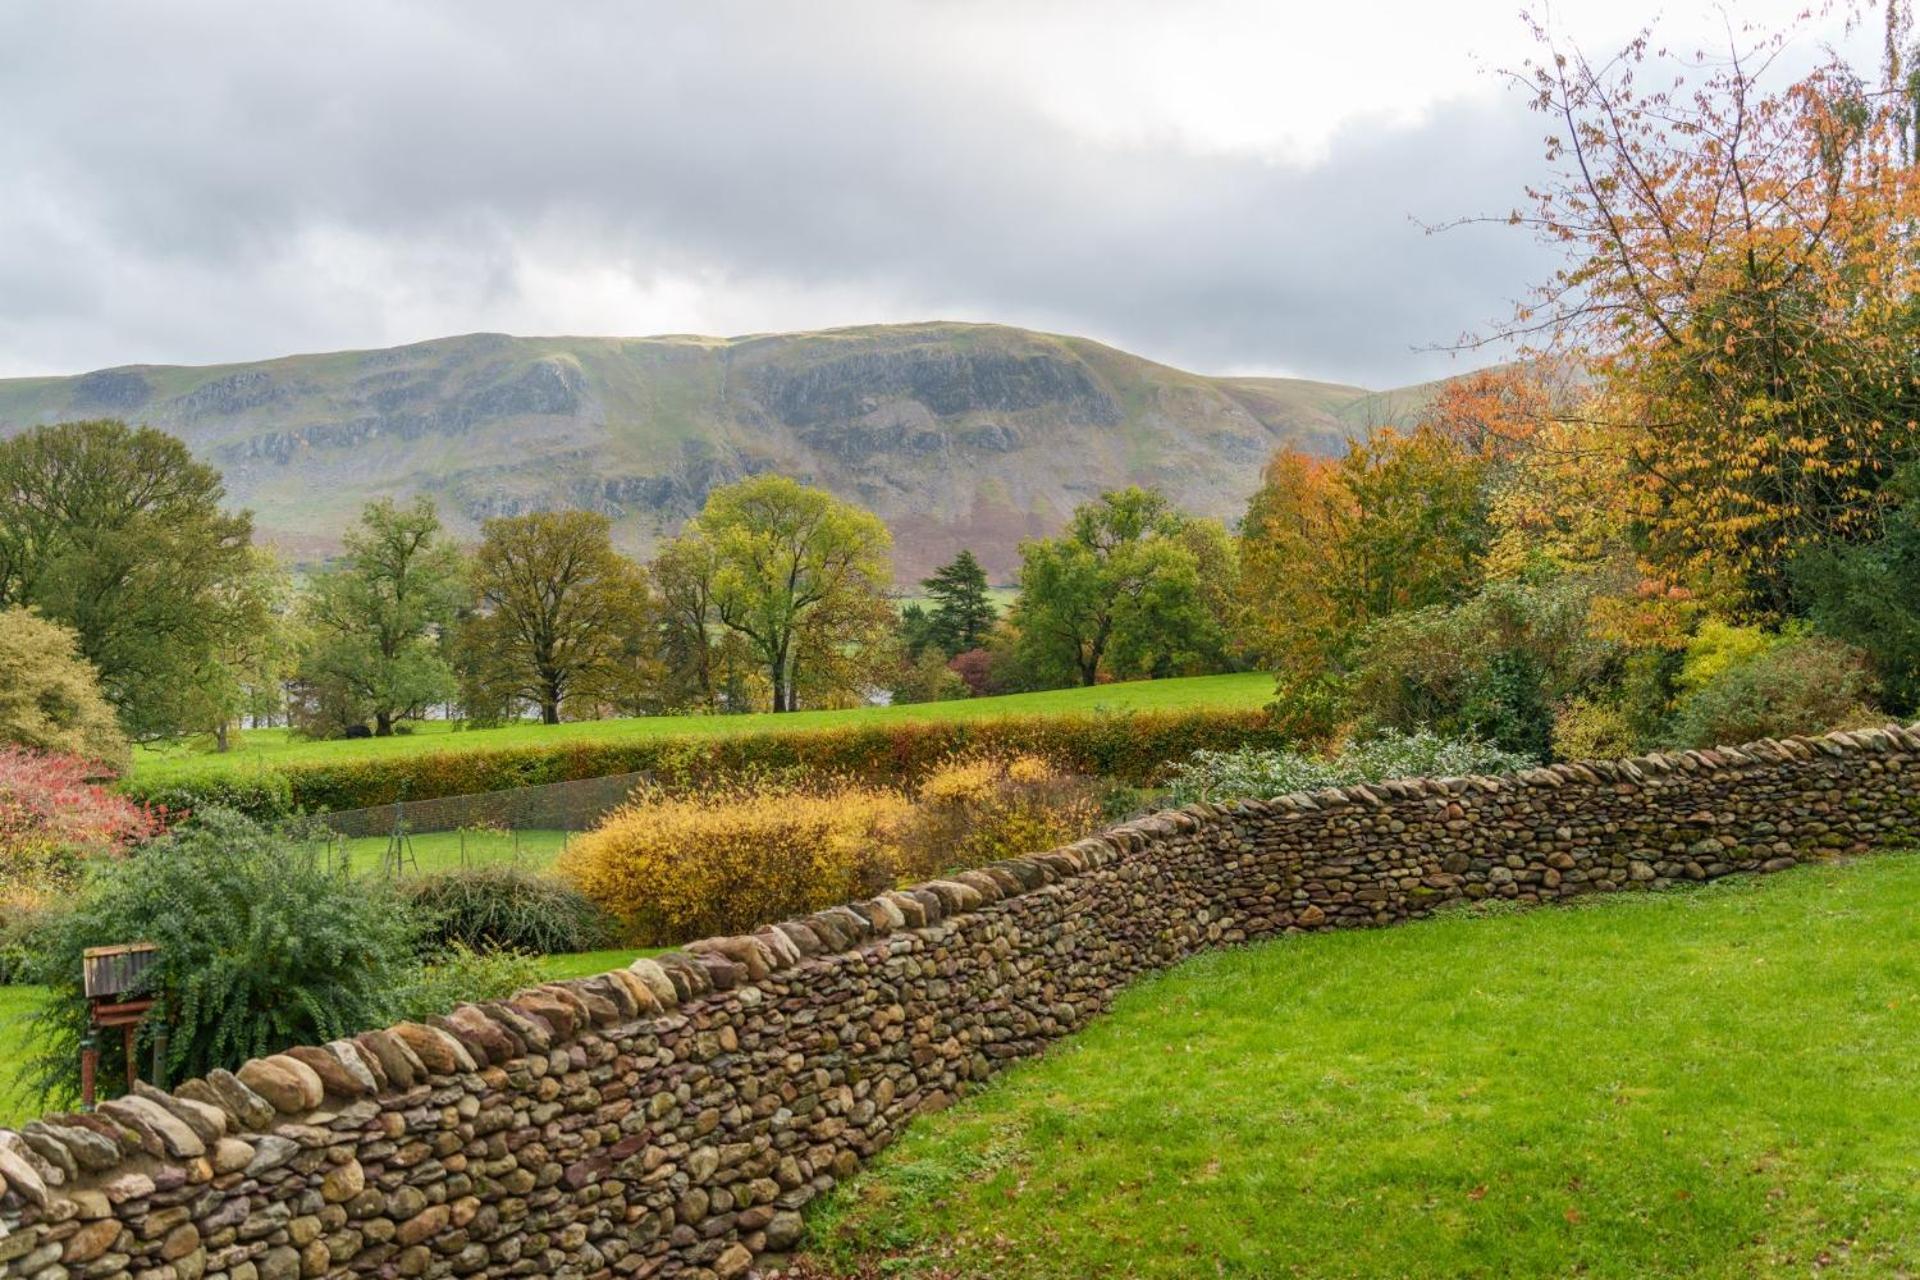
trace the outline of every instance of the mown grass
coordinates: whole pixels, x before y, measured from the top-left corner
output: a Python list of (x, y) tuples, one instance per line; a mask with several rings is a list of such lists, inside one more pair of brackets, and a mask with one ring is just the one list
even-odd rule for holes
[(853, 1274), (1031, 1277), (1914, 1275), (1920, 1268), (1920, 1105), (1913, 1064), (1920, 1033), (1920, 856), (1905, 854), (1660, 896), (1626, 896), (1537, 913), (1459, 914), (1383, 932), (1324, 934), (1207, 956), (1133, 989), (1085, 1033), (910, 1132), (813, 1218), (817, 1260)]
[(555, 726), (526, 723), (490, 729), (458, 729), (444, 721), (415, 724), (413, 733), (386, 738), (310, 742), (292, 739), (285, 730), (258, 730), (242, 734), (235, 749), (219, 754), (178, 745), (140, 748), (136, 753), (133, 775), (142, 781), (180, 778), (275, 764), (401, 756), (420, 752), (478, 750), (580, 741), (606, 741), (676, 735), (737, 735), (878, 723), (909, 723), (1019, 716), (1204, 708), (1255, 709), (1272, 700), (1272, 677), (1262, 673), (1235, 674), (1119, 683), (1100, 686), (913, 705), (730, 716), (664, 716), (573, 722)]

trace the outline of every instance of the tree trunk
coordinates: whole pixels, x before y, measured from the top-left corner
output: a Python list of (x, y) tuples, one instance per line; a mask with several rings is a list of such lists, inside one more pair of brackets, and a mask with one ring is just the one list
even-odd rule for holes
[(558, 699), (550, 694), (543, 698), (541, 706), (542, 722), (549, 725), (557, 725), (560, 721)]
[(224, 753), (230, 751), (230, 725), (228, 721), (222, 720), (216, 727), (214, 731), (217, 752)]
[(392, 736), (393, 722), (391, 711), (382, 710), (375, 713), (376, 726), (375, 731), (375, 736), (380, 737)]

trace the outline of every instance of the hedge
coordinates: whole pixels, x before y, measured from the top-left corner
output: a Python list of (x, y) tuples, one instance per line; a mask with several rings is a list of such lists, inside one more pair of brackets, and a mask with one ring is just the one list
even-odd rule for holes
[(267, 819), (295, 811), (324, 812), (645, 771), (670, 786), (700, 786), (801, 769), (890, 784), (913, 779), (955, 752), (978, 749), (1042, 754), (1069, 770), (1141, 785), (1157, 782), (1167, 765), (1200, 750), (1285, 746), (1287, 741), (1265, 711), (1241, 709), (1190, 710), (917, 722), (719, 736), (671, 736), (443, 751), (352, 760), (290, 763), (262, 769), (171, 778), (144, 786), (137, 775), (121, 785), (136, 799), (188, 808), (215, 802)]

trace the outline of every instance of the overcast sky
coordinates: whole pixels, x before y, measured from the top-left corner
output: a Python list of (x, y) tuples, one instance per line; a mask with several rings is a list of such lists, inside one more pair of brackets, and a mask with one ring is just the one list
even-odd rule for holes
[[(1479, 226), (1428, 236), (1420, 224), (1509, 210), (1538, 168), (1542, 125), (1495, 73), (1528, 52), (1511, 0), (1316, 3), (1088, 0), (795, 0), (787, 4), (570, 0), (565, 3), (10, 0), (0, 8), (0, 376), (73, 372), (121, 363), (222, 361), (411, 341), (453, 333), (734, 333), (932, 318), (1000, 321), (1089, 335), (1190, 369), (1298, 374), (1385, 386), (1464, 367), (1425, 348), (1488, 322), (1553, 265), (1520, 231)], [(1629, 36), (1620, 0), (1560, 0), (1554, 18), (1585, 43)], [(1717, 9), (1690, 1), (1666, 5), (1662, 32), (1681, 44), (1722, 28)], [(1796, 10), (1804, 0), (1738, 0), (1742, 17)]]

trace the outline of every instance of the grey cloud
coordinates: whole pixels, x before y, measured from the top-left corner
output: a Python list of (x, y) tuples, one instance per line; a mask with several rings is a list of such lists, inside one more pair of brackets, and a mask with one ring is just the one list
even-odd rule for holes
[[(1089, 334), (1188, 368), (1270, 368), (1381, 385), (1448, 372), (1446, 359), (1414, 350), (1489, 320), (1550, 265), (1514, 231), (1475, 227), (1431, 238), (1413, 221), (1504, 210), (1536, 161), (1538, 129), (1516, 101), (1452, 103), (1415, 128), (1348, 127), (1324, 164), (1306, 169), (1172, 148), (1095, 146), (1008, 100), (989, 72), (947, 59), (892, 6), (373, 4), (255, 5), (206, 1), (187, 5), (23, 3), (0, 15), (0, 169), (17, 198), (0, 203), (0, 372), (59, 371), (132, 361), (233, 359), (431, 336), (383, 328), (404, 297), (458, 331), (464, 306), (512, 319), (527, 287), (525, 263), (544, 252), (615, 264), (633, 276), (697, 275), (736, 293), (822, 294), (821, 323), (860, 323), (862, 298), (898, 317), (996, 319)], [(383, 247), (380, 279), (335, 279), (326, 246), (346, 242)]]

